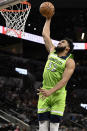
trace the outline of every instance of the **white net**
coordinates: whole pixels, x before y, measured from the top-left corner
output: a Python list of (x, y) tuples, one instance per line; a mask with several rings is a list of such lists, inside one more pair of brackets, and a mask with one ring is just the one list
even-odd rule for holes
[[(31, 8), (31, 4), (30, 6), (29, 2), (21, 2), (21, 3), (10, 7), (6, 9), (4, 9), (0, 11), (2, 15), (6, 21), (7, 33), (6, 31), (7, 34), (11, 31), (11, 34), (13, 31), (13, 35), (12, 33), (13, 37), (15, 33), (14, 34), (14, 30), (16, 30), (18, 34), (19, 31), (19, 33), (22, 32), (22, 35), (25, 29), (25, 26), (27, 18), (29, 14)], [(9, 28), (12, 29), (12, 30), (9, 30)]]

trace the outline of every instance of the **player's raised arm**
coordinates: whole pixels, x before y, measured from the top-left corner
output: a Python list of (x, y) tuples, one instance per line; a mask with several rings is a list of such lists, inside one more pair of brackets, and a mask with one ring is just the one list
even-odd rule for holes
[(46, 21), (44, 25), (42, 33), (44, 41), (45, 41), (45, 45), (48, 52), (52, 52), (50, 51), (54, 50), (55, 47), (52, 43), (52, 41), (50, 37), (50, 29), (51, 17), (50, 19), (46, 19)]
[(50, 2), (45, 2), (41, 4), (40, 7), (40, 11), (41, 15), (45, 17), (46, 19), (46, 21), (43, 28), (42, 35), (45, 42), (46, 49), (47, 49), (49, 53), (50, 51), (54, 50), (54, 45), (52, 43), (50, 36), (50, 25), (52, 16), (54, 15), (55, 9), (54, 5)]

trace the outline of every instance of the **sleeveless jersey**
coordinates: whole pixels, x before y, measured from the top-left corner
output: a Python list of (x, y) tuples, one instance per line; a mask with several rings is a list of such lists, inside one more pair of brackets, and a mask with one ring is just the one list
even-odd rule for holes
[[(43, 88), (46, 89), (50, 89), (54, 87), (62, 78), (63, 73), (65, 69), (67, 59), (70, 58), (72, 58), (72, 54), (67, 55), (69, 56), (63, 56), (67, 58), (59, 57), (58, 56), (55, 52), (54, 50), (53, 52), (49, 54), (48, 59), (45, 66), (43, 74)], [(65, 85), (64, 87), (59, 90), (65, 90)]]

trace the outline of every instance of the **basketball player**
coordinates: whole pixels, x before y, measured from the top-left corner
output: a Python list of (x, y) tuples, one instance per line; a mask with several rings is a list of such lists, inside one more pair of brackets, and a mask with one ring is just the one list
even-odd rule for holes
[(66, 88), (67, 83), (72, 75), (74, 71), (75, 67), (75, 63), (72, 57), (71, 51), (72, 53), (73, 49), (73, 44), (71, 39), (67, 38), (60, 41), (59, 42), (56, 48), (52, 43), (50, 36), (50, 28), (51, 18), (46, 18), (46, 20), (45, 24), (43, 28), (43, 33), (42, 31), (43, 38), (45, 42), (46, 49), (48, 50), (49, 54), (47, 62), (44, 70), (43, 77), (43, 84), (42, 88), (39, 89), (39, 93), (38, 110), (39, 127), (39, 131), (48, 131), (49, 123), (50, 120), (50, 131), (58, 131), (60, 121), (63, 115), (65, 107), (66, 93), (65, 86)]

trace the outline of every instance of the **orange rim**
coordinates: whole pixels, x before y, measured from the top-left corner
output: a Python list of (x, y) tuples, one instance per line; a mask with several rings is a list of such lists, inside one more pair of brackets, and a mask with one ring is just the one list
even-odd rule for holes
[(19, 2), (24, 5), (28, 5), (28, 8), (21, 10), (15, 10), (3, 9), (0, 10), (2, 12), (25, 12), (29, 9), (31, 9), (31, 4), (29, 2), (25, 1), (23, 2)]

